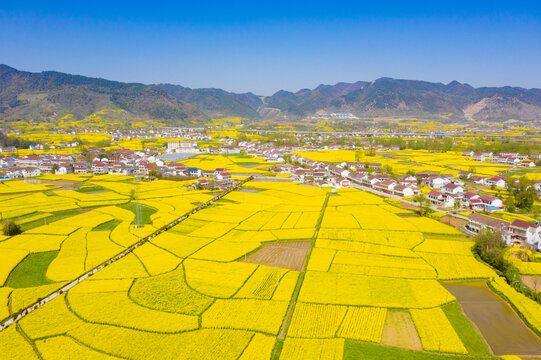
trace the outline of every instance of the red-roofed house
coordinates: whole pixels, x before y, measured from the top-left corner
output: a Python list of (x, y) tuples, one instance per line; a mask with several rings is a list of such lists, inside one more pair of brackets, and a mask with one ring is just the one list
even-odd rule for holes
[(446, 208), (455, 206), (454, 205), (454, 197), (435, 190), (431, 190), (427, 195), (428, 198), (434, 205), (439, 206)]
[(458, 195), (463, 193), (464, 189), (462, 186), (451, 183), (445, 185), (440, 189), (447, 194)]
[(530, 245), (537, 249), (541, 249), (541, 227), (537, 222), (536, 224), (522, 220), (515, 219), (509, 226), (512, 240), (525, 242)]
[(385, 193), (389, 193), (389, 194), (393, 192), (393, 189), (397, 184), (394, 180), (390, 179), (386, 179), (386, 180), (375, 183), (373, 187), (376, 190), (381, 191)]
[(502, 208), (503, 206), (502, 200), (496, 197), (489, 195), (484, 194), (485, 195), (481, 195), (479, 198), (486, 207), (492, 206), (495, 207)]
[(500, 176), (495, 176), (487, 180), (487, 184), (489, 185), (493, 185), (499, 187), (505, 188), (506, 186), (505, 178), (504, 178)]
[(414, 191), (412, 187), (404, 185), (396, 185), (393, 189), (393, 193), (401, 197), (409, 197), (414, 195)]

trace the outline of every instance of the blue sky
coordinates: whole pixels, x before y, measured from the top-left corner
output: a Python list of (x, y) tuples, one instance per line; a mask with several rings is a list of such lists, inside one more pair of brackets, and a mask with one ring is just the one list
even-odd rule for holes
[(35, 2), (31, 1), (2, 3), (0, 7), (0, 62), (22, 70), (35, 71), (52, 70), (129, 82), (156, 83), (166, 82), (191, 87), (217, 87), (236, 92), (251, 91), (261, 95), (269, 95), (280, 89), (293, 91), (341, 81), (373, 80), (383, 76), (449, 83), (453, 79), (476, 86), (500, 86), (507, 85), (541, 88), (541, 1), (390, 1), (384, 2), (343, 1), (339, 2), (325, 1), (189, 1), (117, 2), (105, 1)]

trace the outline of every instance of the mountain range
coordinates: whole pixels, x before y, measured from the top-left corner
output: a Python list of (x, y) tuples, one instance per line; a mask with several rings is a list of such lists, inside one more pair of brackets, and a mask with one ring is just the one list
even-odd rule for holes
[(213, 117), (234, 116), (253, 120), (268, 119), (300, 120), (317, 114), (336, 113), (350, 113), (361, 118), (392, 117), (426, 118), (431, 119), (442, 117), (463, 120), (500, 120), (516, 119), (530, 121), (541, 121), (541, 89), (528, 89), (517, 87), (475, 87), (454, 81), (447, 84), (422, 81), (381, 78), (370, 82), (338, 83), (334, 85), (320, 85), (313, 89), (303, 89), (296, 92), (281, 90), (270, 96), (258, 96), (252, 93), (239, 94), (215, 88), (193, 89), (178, 85), (166, 84), (147, 85), (136, 83), (126, 83), (49, 71), (38, 73), (20, 71), (5, 65), (0, 65), (0, 118), (10, 121), (36, 119), (51, 120), (71, 113), (76, 118), (82, 118), (104, 109), (123, 109), (134, 119), (156, 120), (173, 125), (207, 124)]

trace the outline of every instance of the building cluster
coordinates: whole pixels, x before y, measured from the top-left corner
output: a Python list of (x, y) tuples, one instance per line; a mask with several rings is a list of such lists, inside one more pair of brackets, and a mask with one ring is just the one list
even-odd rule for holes
[(535, 167), (536, 165), (534, 161), (538, 161), (541, 160), (541, 153), (533, 153), (529, 155), (513, 152), (504, 152), (496, 154), (490, 151), (479, 153), (475, 153), (471, 150), (467, 150), (462, 153), (463, 156), (468, 156), (472, 161), (489, 162), (501, 164), (525, 167)]
[(312, 115), (312, 119), (359, 119), (351, 113), (321, 113), (313, 116)]
[(9, 180), (37, 176), (44, 174), (105, 174), (134, 175), (142, 177), (163, 176), (171, 177), (202, 178), (195, 185), (205, 188), (213, 187), (223, 189), (233, 184), (230, 173), (225, 169), (205, 170), (194, 167), (187, 167), (180, 163), (171, 162), (166, 163), (158, 157), (157, 149), (147, 149), (143, 151), (124, 149), (114, 149), (106, 153), (103, 149), (89, 148), (85, 157), (81, 154), (61, 155), (46, 154), (36, 155), (28, 155), (20, 157), (12, 156), (0, 156), (0, 176), (0, 180)]
[(538, 221), (535, 223), (517, 219), (510, 222), (484, 215), (472, 212), (468, 217), (468, 222), (465, 226), (466, 229), (473, 233), (479, 233), (481, 230), (486, 229), (493, 231), (499, 231), (508, 246), (519, 246), (523, 248), (531, 247), (541, 251), (541, 226)]
[[(474, 178), (472, 173), (461, 171), (457, 179), (451, 174), (418, 173), (411, 175), (407, 174), (399, 178), (391, 178), (383, 169), (381, 163), (359, 162), (343, 162), (339, 164), (334, 164), (312, 160), (293, 154), (291, 159), (300, 165), (285, 164), (275, 167), (272, 172), (290, 174), (294, 181), (319, 186), (347, 187), (352, 186), (358, 186), (364, 188), (370, 188), (381, 193), (399, 197), (412, 197), (421, 193), (420, 187), (427, 186), (431, 190), (425, 195), (433, 205), (443, 208), (464, 207), (479, 211), (494, 211), (503, 209), (503, 201), (495, 196), (484, 194), (480, 195), (471, 191), (466, 191), (466, 181)], [(493, 185), (506, 188), (505, 178), (499, 176), (495, 176), (488, 179), (483, 178), (483, 184)]]
[(167, 148), (165, 151), (166, 154), (180, 153), (183, 154), (196, 154), (200, 152), (200, 150), (198, 147), (197, 142), (189, 140), (185, 140), (181, 141), (169, 141), (167, 144)]

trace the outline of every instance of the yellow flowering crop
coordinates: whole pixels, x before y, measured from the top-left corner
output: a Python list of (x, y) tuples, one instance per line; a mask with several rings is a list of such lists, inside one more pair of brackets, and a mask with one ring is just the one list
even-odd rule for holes
[(0, 353), (3, 357), (15, 360), (37, 360), (39, 359), (29, 342), (18, 332), (15, 326), (11, 326), (6, 329), (0, 332)]
[(86, 240), (87, 233), (92, 229), (89, 228), (80, 228), (69, 236), (62, 244), (61, 249), (59, 253), (49, 266), (47, 270), (47, 277), (55, 281), (60, 281), (71, 280), (84, 273), (85, 269), (85, 260), (87, 255)]
[(184, 271), (178, 269), (165, 274), (137, 279), (129, 291), (130, 298), (137, 303), (148, 308), (166, 312), (177, 313), (191, 315), (199, 315), (207, 309), (213, 302), (213, 298), (201, 294), (188, 287), (184, 279)]
[(0, 249), (0, 286), (3, 285), (10, 273), (17, 264), (27, 256), (29, 252), (27, 250), (17, 249), (12, 249), (6, 248), (4, 249)]
[(98, 272), (94, 276), (93, 274), (93, 279), (126, 279), (142, 277), (149, 275), (139, 259), (133, 254), (128, 254), (120, 260), (113, 263), (107, 266)]
[(343, 357), (344, 339), (309, 339), (287, 338), (284, 342), (280, 358), (280, 360), (341, 360)]
[(151, 243), (147, 243), (134, 250), (134, 253), (143, 264), (148, 272), (152, 275), (156, 275), (170, 271), (176, 268), (180, 264), (181, 260), (179, 257), (159, 248)]
[(77, 317), (73, 312), (69, 310), (65, 301), (65, 294), (61, 295), (46, 304), (48, 306), (42, 306), (31, 313), (31, 315), (24, 317), (19, 323), (24, 332), (31, 338), (40, 338), (63, 334), (64, 333), (79, 326), (84, 325), (84, 321)]
[(328, 271), (330, 267), (336, 252), (335, 250), (320, 248), (315, 247), (312, 251), (307, 267), (307, 270), (316, 271)]
[(271, 355), (276, 339), (275, 337), (256, 333), (246, 348), (243, 352), (239, 360), (251, 360), (270, 359)]
[(430, 351), (447, 352), (464, 354), (468, 353), (465, 348), (448, 319), (447, 318), (441, 308), (433, 308), (431, 309), (411, 309), (410, 312), (420, 337), (424, 349)]
[(36, 341), (36, 346), (38, 350), (45, 359), (50, 359), (57, 358), (59, 353), (61, 356), (67, 358), (71, 358), (83, 360), (112, 360), (117, 358), (91, 349), (78, 343), (69, 337), (63, 336), (56, 336)]
[(276, 335), (279, 330), (289, 302), (282, 301), (247, 299), (232, 299), (226, 300), (218, 299), (202, 316), (202, 326), (210, 328), (223, 328), (242, 329), (258, 331), (270, 334)]
[(321, 238), (336, 240), (347, 240), (364, 242), (381, 245), (410, 249), (422, 242), (424, 239), (421, 232), (405, 231), (366, 230), (354, 229), (326, 229), (322, 228), (319, 233), (318, 237)]
[(189, 330), (198, 328), (198, 318), (194, 316), (179, 314), (168, 313), (150, 309), (138, 305), (130, 300), (126, 292), (79, 293), (72, 293), (70, 292), (67, 297), (72, 310), (80, 317), (89, 322), (124, 326), (137, 329), (161, 332), (175, 332)]
[(292, 320), (289, 326), (288, 337), (317, 338), (329, 338), (334, 337), (347, 311), (347, 306), (342, 306), (315, 304), (297, 303), (294, 312)]
[(429, 218), (423, 217), (412, 217), (404, 219), (410, 223), (420, 231), (424, 233), (448, 234), (451, 235), (462, 235), (462, 233), (450, 226), (444, 224), (440, 222)]
[(98, 265), (104, 261), (114, 256), (122, 251), (124, 249), (122, 247), (112, 242), (109, 237), (110, 231), (91, 231), (87, 233), (87, 255), (86, 259), (85, 268), (88, 270)]
[(381, 341), (382, 334), (387, 312), (387, 308), (363, 307), (348, 307), (346, 315), (336, 336), (352, 339), (375, 342), (378, 343)]
[(246, 282), (244, 285), (234, 297), (240, 298), (270, 299), (279, 286), (280, 280), (289, 270), (260, 265), (250, 278)]
[(198, 238), (179, 234), (172, 231), (168, 231), (163, 233), (162, 233), (151, 240), (151, 243), (155, 244), (167, 250), (180, 257), (186, 257), (194, 253), (201, 248), (214, 240), (207, 238)]
[(26, 250), (30, 252), (42, 252), (46, 251), (59, 250), (62, 243), (66, 237), (65, 235), (37, 234), (28, 234), (24, 233), (12, 237), (0, 243), (0, 251), (7, 249), (19, 249)]
[(465, 255), (472, 256), (471, 248), (474, 243), (470, 241), (464, 241), (442, 240), (427, 239), (415, 248), (415, 252), (425, 252), (442, 253), (460, 255)]
[(299, 272), (295, 271), (288, 271), (280, 280), (279, 285), (272, 296), (272, 300), (276, 300), (289, 301), (291, 298), (293, 292), (296, 285), (299, 274)]
[(418, 252), (425, 260), (437, 270), (439, 279), (453, 279), (476, 278), (487, 278), (495, 275), (495, 272), (488, 266), (478, 261), (472, 256), (448, 254), (428, 253)]
[(238, 291), (248, 278), (256, 269), (257, 265), (239, 262), (233, 263), (221, 263), (210, 261), (188, 259), (183, 262), (186, 275), (186, 281), (189, 286), (195, 290), (207, 295), (217, 297), (230, 297)]
[(307, 271), (299, 296), (299, 301), (316, 303), (354, 305), (403, 308), (424, 308), (437, 306), (456, 299), (435, 280), (425, 280), (390, 278), (339, 273), (329, 273), (313, 271)]
[(377, 254), (401, 257), (419, 257), (414, 252), (408, 249), (390, 246), (374, 244), (365, 242), (358, 241), (336, 240), (330, 240), (319, 237), (316, 241), (316, 248), (325, 249), (341, 250), (354, 252), (358, 252), (372, 254)]

